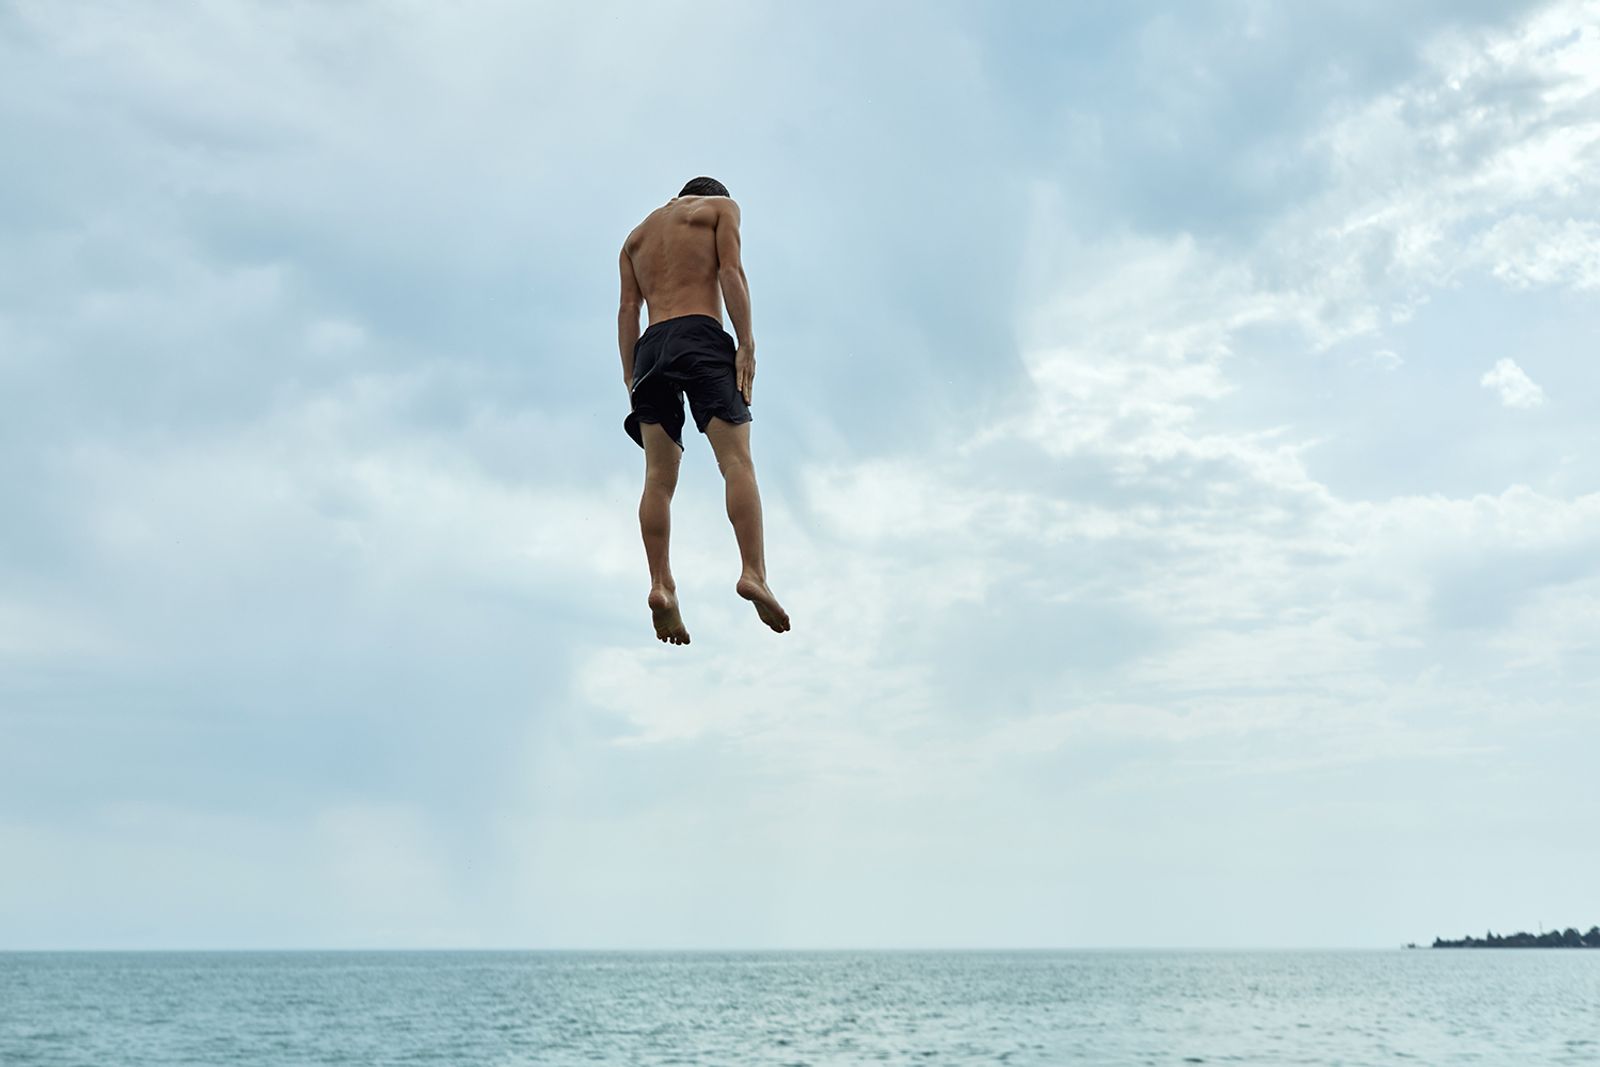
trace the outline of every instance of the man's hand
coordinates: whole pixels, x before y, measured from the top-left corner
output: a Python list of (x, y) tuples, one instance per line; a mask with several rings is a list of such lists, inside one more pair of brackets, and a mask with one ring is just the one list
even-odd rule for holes
[(738, 348), (736, 354), (736, 384), (744, 399), (747, 404), (752, 402), (753, 381), (755, 373), (755, 354), (753, 346), (745, 346)]

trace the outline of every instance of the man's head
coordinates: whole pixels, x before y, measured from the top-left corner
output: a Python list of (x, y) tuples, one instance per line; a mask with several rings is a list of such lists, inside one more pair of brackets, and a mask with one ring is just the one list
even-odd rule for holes
[(692, 179), (686, 184), (678, 195), (683, 196), (717, 196), (726, 197), (730, 195), (726, 187), (721, 182), (709, 177), (701, 176)]

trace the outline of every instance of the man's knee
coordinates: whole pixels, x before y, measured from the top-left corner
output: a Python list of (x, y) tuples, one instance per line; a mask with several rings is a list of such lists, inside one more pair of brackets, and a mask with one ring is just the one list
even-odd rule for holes
[(718, 454), (717, 459), (719, 469), (725, 478), (748, 473), (753, 475), (753, 463), (748, 449), (730, 449)]
[(753, 470), (748, 434), (747, 424), (730, 424), (714, 417), (709, 424), (707, 432), (713, 446), (719, 468), (725, 476), (741, 470)]
[(678, 469), (676, 464), (670, 465), (663, 463), (648, 465), (645, 474), (645, 486), (647, 490), (665, 493), (668, 497), (673, 494), (678, 480)]

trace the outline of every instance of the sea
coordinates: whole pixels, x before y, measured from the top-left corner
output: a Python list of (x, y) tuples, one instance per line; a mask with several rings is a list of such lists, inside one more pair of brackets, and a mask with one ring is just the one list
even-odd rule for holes
[(1441, 1065), (1600, 1064), (1600, 950), (1420, 950), (1407, 951), (655, 952), (310, 952), (0, 953), (0, 1064), (99, 1067), (166, 1065), (588, 1065), (1082, 1064)]

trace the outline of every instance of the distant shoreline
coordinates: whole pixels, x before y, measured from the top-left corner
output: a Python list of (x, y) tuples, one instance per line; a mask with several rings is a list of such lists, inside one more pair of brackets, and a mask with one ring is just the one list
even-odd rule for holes
[(1534, 934), (1523, 932), (1502, 936), (1489, 931), (1483, 938), (1465, 937), (1458, 940), (1449, 940), (1436, 937), (1431, 948), (1600, 948), (1600, 926), (1592, 926), (1587, 933), (1580, 934), (1576, 928)]

